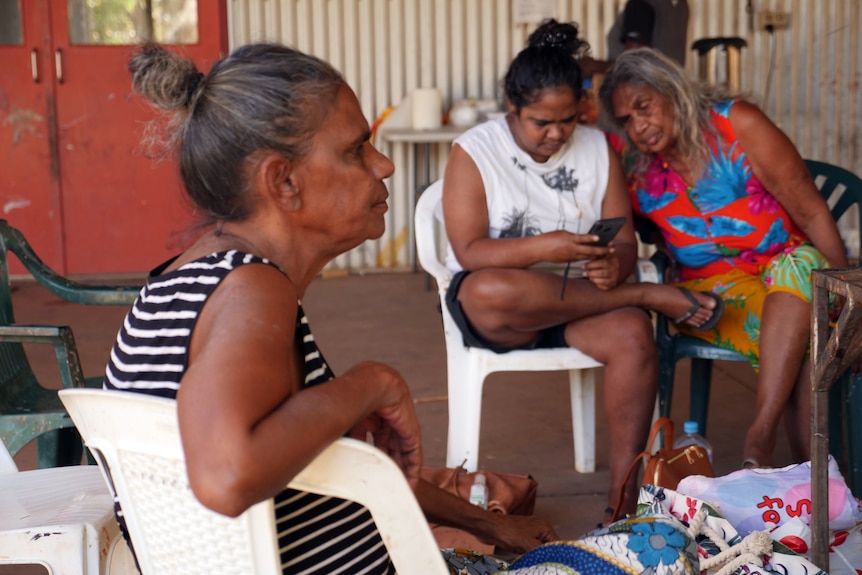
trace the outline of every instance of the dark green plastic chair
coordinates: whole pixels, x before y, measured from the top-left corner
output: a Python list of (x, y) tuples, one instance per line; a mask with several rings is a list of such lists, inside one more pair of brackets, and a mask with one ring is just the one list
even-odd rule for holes
[[(748, 362), (745, 357), (735, 352), (718, 347), (698, 338), (679, 334), (671, 334), (666, 316), (658, 315), (656, 324), (656, 339), (659, 352), (659, 415), (670, 417), (676, 363), (683, 358), (691, 358), (689, 419), (699, 423), (701, 434), (706, 435), (709, 396), (711, 383), (712, 364), (713, 360), (739, 361)], [(852, 416), (851, 402), (859, 414), (862, 409), (862, 388), (852, 384), (862, 385), (862, 378), (847, 374), (833, 386), (830, 419), (830, 451), (834, 454), (842, 453), (845, 432), (849, 456), (846, 473), (852, 477), (851, 488), (857, 494), (862, 493), (862, 420), (856, 422)], [(804, 160), (822, 194), (832, 206), (831, 210), (836, 222), (852, 208), (856, 209), (857, 221), (862, 223), (862, 180), (853, 173), (834, 165), (812, 160)], [(660, 278), (671, 263), (667, 252), (659, 251), (651, 259), (657, 266)], [(642, 240), (648, 241), (656, 231), (640, 226), (639, 231)], [(862, 238), (856, 248), (862, 250)], [(847, 429), (840, 428), (843, 420)], [(835, 193), (843, 189), (843, 193)]]
[(41, 385), (33, 372), (22, 343), (44, 343), (53, 346), (58, 364), (63, 387), (101, 387), (102, 377), (84, 378), (71, 328), (67, 326), (17, 325), (14, 319), (8, 261), (10, 251), (18, 258), (36, 281), (59, 297), (78, 304), (109, 305), (131, 305), (140, 290), (140, 286), (87, 285), (68, 280), (54, 272), (39, 259), (21, 233), (4, 220), (0, 220), (0, 438), (13, 456), (30, 441), (37, 439), (37, 463), (39, 467), (50, 467), (80, 463), (83, 450), (81, 439), (58, 397), (56, 389), (47, 388)]

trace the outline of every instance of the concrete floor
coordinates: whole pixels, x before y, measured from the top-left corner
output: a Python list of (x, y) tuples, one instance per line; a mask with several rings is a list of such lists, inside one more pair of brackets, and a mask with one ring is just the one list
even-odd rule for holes
[[(425, 275), (417, 273), (350, 275), (314, 281), (303, 302), (317, 341), (336, 374), (365, 358), (385, 362), (399, 370), (412, 387), (422, 425), (426, 462), (431, 465), (444, 465), (447, 427), (445, 349), (436, 291), (426, 289)], [(601, 413), (597, 417), (597, 472), (583, 475), (574, 471), (567, 377), (564, 372), (495, 373), (486, 381), (479, 457), (481, 468), (533, 474), (539, 484), (536, 513), (551, 521), (562, 538), (574, 538), (591, 530), (602, 517), (608, 481), (607, 431)], [(86, 376), (101, 374), (125, 310), (114, 307), (87, 307), (62, 301), (34, 283), (18, 282), (13, 297), (17, 322), (72, 326)], [(739, 468), (746, 425), (753, 415), (755, 374), (745, 363), (715, 362), (708, 434), (714, 449), (714, 465), (719, 475)], [(678, 365), (672, 416), (679, 428), (688, 412), (688, 360)], [(43, 345), (28, 348), (34, 367), (47, 384), (58, 380), (52, 352)], [(783, 436), (779, 438), (775, 461), (778, 466), (790, 463), (789, 450)], [(29, 446), (15, 459), (22, 469), (32, 468), (36, 457)], [(602, 406), (602, 387), (599, 383), (597, 405)]]

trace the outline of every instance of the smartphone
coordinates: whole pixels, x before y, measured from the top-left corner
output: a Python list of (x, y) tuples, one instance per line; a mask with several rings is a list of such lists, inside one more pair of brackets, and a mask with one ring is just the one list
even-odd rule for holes
[(595, 222), (587, 233), (593, 235), (599, 235), (599, 241), (586, 244), (588, 245), (603, 246), (607, 246), (610, 241), (615, 237), (626, 222), (626, 217), (618, 217), (616, 218), (601, 219)]

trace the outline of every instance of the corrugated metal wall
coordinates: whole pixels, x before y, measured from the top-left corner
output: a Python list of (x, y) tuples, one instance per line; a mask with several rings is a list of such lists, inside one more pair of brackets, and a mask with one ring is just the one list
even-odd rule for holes
[[(512, 57), (522, 48), (534, 24), (515, 24), (512, 17), (514, 0), (228, 0), (230, 47), (254, 41), (276, 40), (319, 56), (340, 69), (357, 94), (369, 122), (418, 87), (436, 87), (442, 91), (445, 105), (462, 98), (498, 98), (497, 85)], [(859, 87), (862, 62), (858, 32), (862, 27), (862, 11), (859, 0), (689, 0), (691, 15), (688, 38), (692, 41), (703, 37), (740, 36), (749, 43), (742, 56), (742, 89), (752, 95), (796, 144), (804, 157), (830, 162), (862, 174), (859, 121), (862, 104)], [(423, 153), (417, 155), (410, 144), (377, 143), (396, 165), (396, 173), (389, 182), (391, 196), (386, 235), (378, 241), (368, 242), (336, 260), (328, 268), (356, 271), (408, 269), (412, 266), (412, 209), (418, 164), (418, 179), (424, 180)], [(606, 57), (605, 35), (625, 0), (556, 0), (555, 9), (558, 20), (578, 22), (597, 59)], [(790, 12), (790, 28), (770, 34), (757, 28), (757, 14), (765, 9)], [(430, 170), (432, 180), (442, 173), (449, 144), (434, 145)], [(697, 60), (692, 52), (686, 64), (691, 74), (697, 73)]]

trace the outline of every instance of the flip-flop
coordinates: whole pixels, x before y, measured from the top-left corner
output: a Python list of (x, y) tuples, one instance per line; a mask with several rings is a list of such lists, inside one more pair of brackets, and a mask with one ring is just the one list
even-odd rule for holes
[[(692, 329), (700, 331), (707, 331), (713, 328), (719, 320), (725, 307), (725, 303), (723, 299), (712, 291), (701, 291), (700, 293), (713, 299), (716, 303), (716, 307), (712, 309), (712, 317), (700, 326), (688, 326)], [(691, 291), (684, 287), (678, 287), (679, 290), (692, 302), (693, 306), (681, 316), (671, 321), (677, 324), (681, 324), (694, 315), (702, 306), (691, 292)]]

